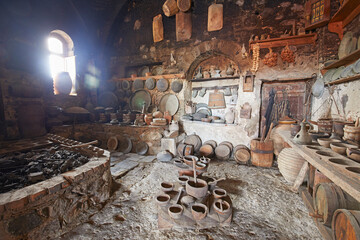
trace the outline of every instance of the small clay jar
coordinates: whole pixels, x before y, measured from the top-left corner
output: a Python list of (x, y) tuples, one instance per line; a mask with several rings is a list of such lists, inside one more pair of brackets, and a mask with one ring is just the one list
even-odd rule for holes
[(174, 184), (167, 182), (162, 182), (161, 185), (161, 190), (164, 192), (168, 192), (173, 190), (174, 186)]
[(155, 200), (156, 200), (157, 204), (160, 206), (164, 206), (168, 204), (170, 200), (170, 196), (167, 194), (160, 194), (162, 195), (158, 195)]
[(167, 124), (170, 124), (171, 120), (172, 122), (172, 117), (168, 111), (166, 111), (165, 110), (164, 115), (165, 120), (166, 118)]
[(179, 219), (180, 218), (182, 214), (184, 209), (183, 208), (180, 204), (175, 204), (171, 205), (168, 209), (168, 212), (171, 218), (175, 219)]
[(226, 190), (218, 188), (214, 190), (213, 193), (214, 198), (218, 198), (216, 199), (222, 198), (227, 196), (227, 194)]
[(217, 199), (219, 200), (214, 201), (213, 206), (214, 210), (219, 214), (223, 215), (227, 214), (230, 210), (230, 204), (228, 202), (221, 199)]
[(189, 176), (179, 176), (178, 179), (179, 183), (184, 186), (185, 186), (187, 181), (189, 180)]
[(149, 114), (145, 114), (144, 119), (145, 123), (148, 125), (150, 125), (153, 119), (153, 117), (151, 113)]
[(203, 220), (201, 219), (205, 218), (208, 212), (208, 209), (206, 205), (200, 203), (196, 203), (191, 206), (191, 211), (195, 221)]

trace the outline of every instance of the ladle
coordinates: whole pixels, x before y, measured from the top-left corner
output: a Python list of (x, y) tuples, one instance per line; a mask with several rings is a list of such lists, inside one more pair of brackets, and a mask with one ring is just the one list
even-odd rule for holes
[(196, 170), (196, 159), (194, 158), (192, 158), (193, 162), (193, 167), (194, 175), (194, 179), (195, 185), (197, 183)]
[(210, 189), (209, 190), (213, 191), (217, 183), (217, 182), (222, 181), (227, 179), (225, 178), (221, 178), (216, 180), (215, 180), (208, 183)]
[(175, 201), (175, 203), (176, 205), (179, 201), (182, 193), (184, 189), (185, 188), (181, 187), (179, 188), (179, 192)]

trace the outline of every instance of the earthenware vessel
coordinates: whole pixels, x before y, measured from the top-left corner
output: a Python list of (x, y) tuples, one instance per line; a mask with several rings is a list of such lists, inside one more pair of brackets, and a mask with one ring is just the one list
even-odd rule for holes
[(306, 128), (306, 124), (305, 122), (301, 122), (301, 128), (299, 132), (296, 135), (293, 140), (296, 143), (303, 145), (308, 145), (312, 143), (312, 139), (308, 132), (307, 132)]
[(160, 194), (162, 195), (158, 195), (155, 200), (156, 200), (157, 204), (160, 206), (164, 206), (168, 204), (170, 200), (170, 196), (167, 194)]
[(191, 211), (194, 218), (197, 221), (201, 220), (206, 217), (207, 213), (208, 213), (208, 209), (206, 205), (200, 203), (196, 203), (191, 206)]

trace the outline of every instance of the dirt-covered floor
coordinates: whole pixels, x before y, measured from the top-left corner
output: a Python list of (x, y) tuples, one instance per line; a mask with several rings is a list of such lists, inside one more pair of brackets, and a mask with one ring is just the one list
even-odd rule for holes
[(160, 182), (165, 181), (177, 181), (177, 168), (172, 164), (155, 161), (151, 163), (142, 163), (122, 177), (116, 181), (120, 186), (106, 206), (101, 211), (89, 218), (87, 222), (79, 226), (72, 231), (64, 235), (61, 239), (191, 239), (291, 239), (322, 239), (312, 219), (308, 216), (308, 212), (299, 195), (290, 191), (288, 185), (277, 169), (268, 169), (238, 165), (233, 162), (211, 162), (206, 175), (218, 178), (226, 177), (226, 180), (217, 184), (228, 192), (233, 202), (233, 219), (230, 227), (220, 227), (204, 230), (170, 230), (162, 231), (158, 230), (156, 204), (153, 197), (160, 191)]

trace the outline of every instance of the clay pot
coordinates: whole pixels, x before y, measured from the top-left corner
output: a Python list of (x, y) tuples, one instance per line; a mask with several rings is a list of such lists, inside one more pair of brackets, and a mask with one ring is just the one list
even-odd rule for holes
[(162, 182), (161, 185), (161, 190), (164, 192), (169, 192), (173, 190), (174, 188), (174, 184), (167, 182)]
[(214, 210), (219, 214), (224, 215), (228, 213), (229, 213), (231, 208), (229, 203), (228, 202), (221, 199), (217, 199), (219, 200), (214, 201), (213, 206)]
[(207, 166), (207, 164), (201, 162), (197, 162), (195, 166), (196, 170), (204, 170)]
[(179, 183), (184, 186), (185, 184), (186, 186), (186, 182), (191, 178), (188, 176), (179, 176), (178, 179)]
[(177, 121), (173, 120), (172, 120), (170, 125), (169, 126), (169, 130), (170, 132), (175, 131), (179, 131), (179, 126)]
[(153, 119), (153, 115), (151, 113), (149, 114), (145, 114), (144, 119), (145, 123), (148, 125), (150, 125)]
[(191, 206), (191, 211), (194, 219), (197, 221), (201, 220), (206, 217), (207, 213), (208, 213), (208, 209), (206, 205), (200, 203), (196, 203)]
[(277, 160), (278, 162), (278, 167), (281, 174), (282, 174), (286, 181), (292, 184), (294, 183), (303, 164), (305, 160), (296, 152), (291, 148), (284, 148), (280, 153)]
[(197, 183), (196, 184), (194, 180), (188, 180), (186, 183), (186, 190), (187, 194), (192, 196), (196, 198), (201, 198), (206, 196), (208, 190), (208, 186), (207, 182), (201, 179), (197, 179)]
[(164, 117), (166, 120), (168, 125), (171, 121), (172, 119), (172, 117), (168, 111), (165, 111), (164, 113)]
[(320, 145), (326, 147), (326, 148), (330, 148), (330, 143), (339, 142), (340, 142), (342, 141), (337, 139), (323, 138), (318, 138), (317, 140)]
[(156, 111), (152, 114), (153, 116), (153, 118), (163, 118), (163, 113), (160, 111)]
[(348, 157), (357, 162), (360, 162), (360, 150), (355, 148), (347, 148), (346, 152)]
[(213, 194), (214, 198), (222, 198), (226, 196), (227, 196), (227, 194), (226, 190), (218, 188), (214, 190), (213, 189)]
[(192, 167), (193, 165), (193, 159), (194, 157), (196, 162), (199, 160), (198, 157), (191, 155), (187, 155), (186, 157), (185, 155), (183, 159), (185, 163), (186, 164)]
[(172, 205), (168, 208), (168, 212), (171, 218), (175, 219), (179, 219), (180, 218), (182, 214), (184, 209), (183, 208), (180, 204), (175, 204), (173, 205)]
[(337, 142), (332, 142), (331, 144), (330, 142), (330, 147), (333, 151), (342, 155), (346, 155), (346, 152), (347, 148), (355, 148), (358, 146), (354, 145), (348, 144)]
[(155, 200), (156, 200), (157, 204), (160, 206), (164, 206), (168, 204), (170, 200), (170, 196), (167, 194), (160, 194), (162, 195), (158, 195)]
[(349, 125), (345, 125), (344, 130), (344, 140), (349, 140), (357, 142), (360, 142), (360, 127), (357, 127)]

